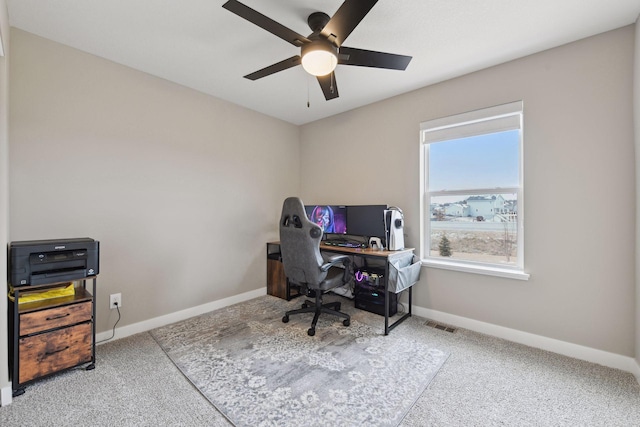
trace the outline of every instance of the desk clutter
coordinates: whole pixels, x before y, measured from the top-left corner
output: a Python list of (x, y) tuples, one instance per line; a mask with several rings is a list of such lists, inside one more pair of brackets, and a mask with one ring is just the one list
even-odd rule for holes
[[(71, 296), (75, 295), (75, 285), (72, 283), (66, 283), (48, 290), (31, 292), (22, 292), (18, 299), (18, 304), (22, 304), (30, 302), (42, 301), (51, 299)], [(10, 302), (15, 302), (15, 293), (12, 289), (8, 294)]]
[[(385, 278), (384, 269), (364, 268), (358, 268), (354, 274), (354, 307), (383, 316), (385, 315)], [(397, 294), (393, 293), (389, 293), (389, 316), (394, 316), (397, 312)]]
[[(386, 205), (304, 205), (305, 212), (308, 219), (320, 227), (324, 235), (323, 240), (326, 244), (347, 247), (370, 247), (380, 250), (386, 249), (391, 250), (404, 250), (404, 214), (400, 208)], [(353, 238), (345, 238), (349, 235)]]

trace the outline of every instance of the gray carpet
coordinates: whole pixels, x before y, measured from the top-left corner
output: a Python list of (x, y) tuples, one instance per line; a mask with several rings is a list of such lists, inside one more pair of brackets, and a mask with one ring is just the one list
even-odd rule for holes
[(300, 425), (322, 427), (327, 425), (348, 426), (374, 425), (396, 427), (447, 359), (447, 354), (422, 342), (399, 335), (384, 336), (373, 328), (354, 319), (348, 328), (336, 316), (320, 316), (315, 336), (307, 336), (311, 314), (291, 316), (291, 321), (285, 324), (281, 320), (282, 314), (290, 306), (283, 300), (266, 296), (153, 330), (151, 334), (183, 373), (234, 425), (242, 427), (263, 426), (295, 427)]
[[(425, 319), (414, 316), (391, 332), (393, 336), (404, 336), (452, 354), (401, 423), (403, 427), (488, 426), (614, 426), (627, 427), (640, 425), (640, 387), (631, 374), (460, 329), (451, 333), (425, 326)], [(147, 332), (98, 346), (96, 370), (90, 371), (73, 370), (33, 384), (9, 406), (0, 408), (0, 426), (230, 426), (229, 422), (202, 396), (180, 372)], [(354, 319), (381, 331), (383, 319), (379, 316), (351, 308)]]

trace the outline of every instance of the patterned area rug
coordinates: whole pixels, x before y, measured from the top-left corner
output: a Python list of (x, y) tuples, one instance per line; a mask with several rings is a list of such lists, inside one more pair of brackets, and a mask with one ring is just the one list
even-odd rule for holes
[(381, 331), (353, 319), (350, 327), (344, 327), (340, 319), (329, 315), (321, 315), (314, 338), (307, 335), (311, 315), (295, 315), (287, 325), (280, 321), (285, 310), (298, 307), (300, 302), (289, 302), (270, 296), (266, 296), (153, 330), (151, 334), (176, 365), (207, 399), (236, 426), (397, 426), (449, 356), (424, 344), (393, 334), (384, 337)]

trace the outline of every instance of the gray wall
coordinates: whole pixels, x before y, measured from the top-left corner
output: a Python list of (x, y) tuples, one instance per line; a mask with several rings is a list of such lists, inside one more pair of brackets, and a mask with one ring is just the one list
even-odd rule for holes
[(635, 358), (640, 367), (640, 227), (637, 226), (640, 224), (640, 199), (637, 195), (638, 189), (640, 189), (640, 95), (640, 15), (635, 26), (635, 53), (634, 76), (634, 113), (635, 135), (635, 147), (636, 199), (636, 254), (635, 258), (636, 268), (636, 311)]
[[(632, 105), (634, 26), (630, 26), (435, 85), (303, 126), (301, 136), (302, 198), (310, 203), (386, 203), (403, 207), (407, 224), (407, 245), (419, 245), (419, 124), (423, 121), (518, 100), (524, 100), (525, 248), (525, 269), (532, 276), (528, 282), (423, 267), (422, 279), (413, 292), (418, 306), (631, 357), (635, 356), (635, 177)], [(346, 167), (329, 174), (322, 159), (329, 155)]]
[[(0, 38), (4, 48), (4, 56), (0, 56), (0, 248), (5, 248), (8, 241), (8, 202), (9, 198), (8, 185), (8, 127), (9, 123), (8, 114), (9, 105), (8, 100), (9, 37), (10, 33), (6, 0), (0, 0)], [(10, 394), (8, 366), (8, 332), (6, 326), (7, 300), (4, 296), (7, 273), (6, 257), (4, 253), (0, 258), (0, 287), (3, 291), (0, 300), (0, 326), (0, 374), (0, 390)], [(0, 405), (4, 403), (4, 399), (10, 399), (10, 396), (1, 395)]]
[(97, 332), (108, 330), (116, 320), (115, 312), (108, 309), (108, 294), (122, 292), (122, 317), (119, 327), (265, 287), (265, 242), (277, 238), (277, 227), (282, 199), (299, 191), (299, 127), (263, 115), (33, 35), (12, 28), (10, 163), (10, 241), (87, 236), (101, 241)]

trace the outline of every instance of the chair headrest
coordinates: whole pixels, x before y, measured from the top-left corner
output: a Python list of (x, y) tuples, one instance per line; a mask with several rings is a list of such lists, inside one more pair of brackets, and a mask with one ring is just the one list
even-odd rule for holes
[(289, 197), (284, 201), (283, 206), (280, 227), (290, 228), (290, 227), (299, 229), (304, 228), (308, 228), (310, 237), (317, 239), (322, 237), (322, 230), (320, 227), (308, 220), (304, 207), (304, 205), (301, 199), (297, 197)]

